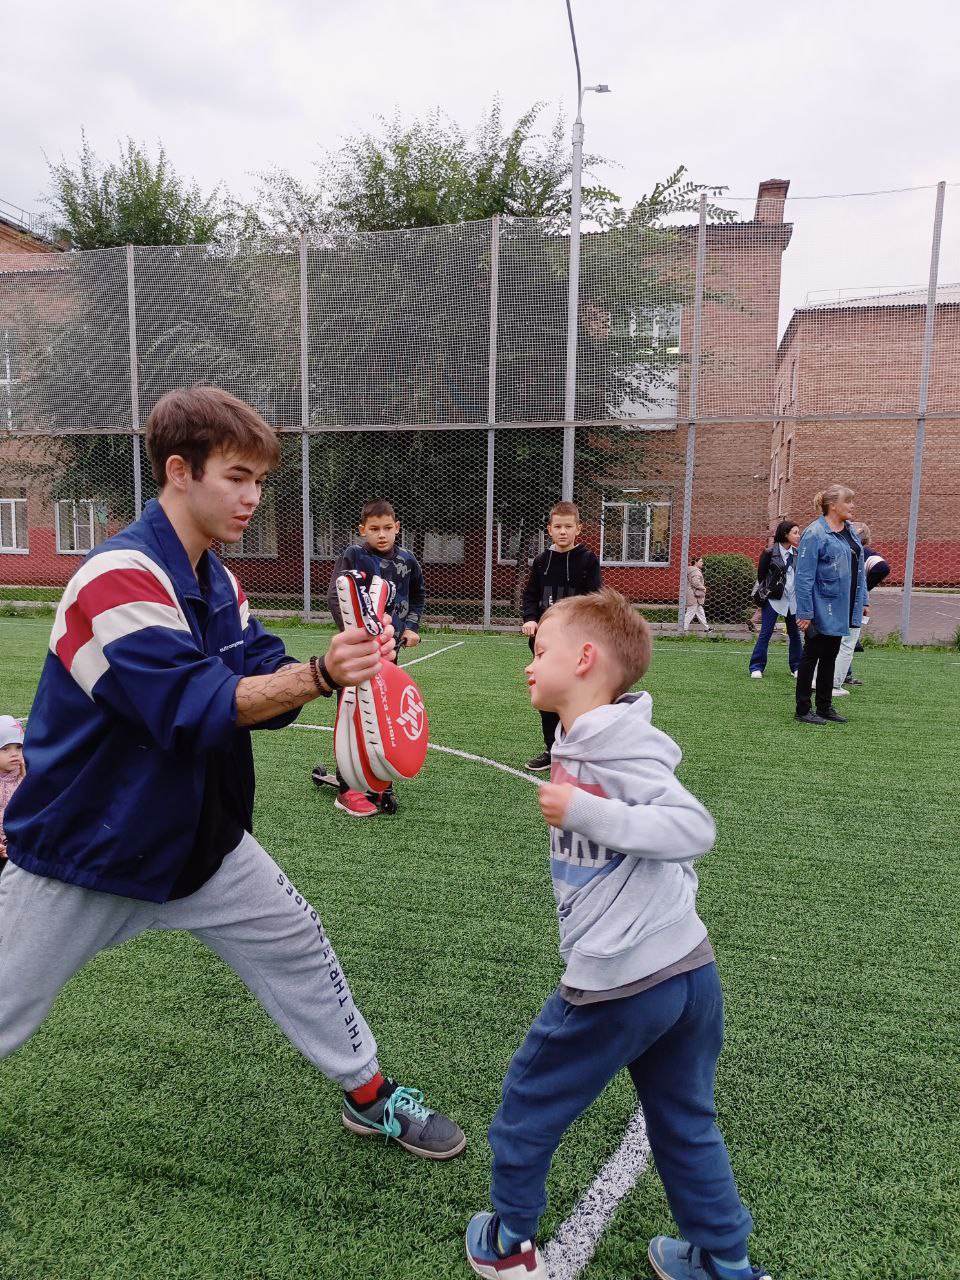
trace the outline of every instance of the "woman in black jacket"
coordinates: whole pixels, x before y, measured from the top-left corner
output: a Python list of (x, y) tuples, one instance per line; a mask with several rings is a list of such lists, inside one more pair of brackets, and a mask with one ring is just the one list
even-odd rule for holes
[(796, 601), (794, 590), (796, 551), (801, 535), (800, 526), (786, 518), (779, 523), (775, 532), (773, 546), (761, 553), (758, 564), (757, 580), (762, 590), (774, 590), (763, 602), (760, 631), (749, 661), (750, 676), (755, 679), (761, 679), (766, 665), (769, 641), (779, 617), (785, 619), (789, 642), (788, 659), (791, 673), (795, 676), (802, 656), (803, 645), (796, 618)]

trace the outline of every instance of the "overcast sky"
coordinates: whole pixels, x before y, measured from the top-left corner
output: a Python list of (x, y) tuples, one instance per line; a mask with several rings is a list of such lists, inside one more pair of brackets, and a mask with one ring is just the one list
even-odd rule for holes
[[(630, 203), (681, 162), (696, 180), (727, 185), (743, 216), (750, 218), (759, 180), (788, 177), (792, 197), (928, 186), (929, 190), (849, 200), (789, 201), (786, 215), (797, 227), (784, 263), (784, 303), (799, 306), (811, 290), (926, 283), (936, 181), (960, 182), (960, 6), (953, 0), (807, 0), (803, 5), (779, 0), (682, 0), (656, 5), (639, 0), (573, 0), (585, 83), (609, 82), (613, 94), (585, 98), (586, 147), (618, 162), (601, 175)], [(41, 23), (29, 5), (4, 6), (0, 114), (6, 125), (0, 198), (37, 212), (48, 178), (44, 157), (76, 156), (82, 125), (100, 156), (112, 158), (126, 134), (151, 146), (162, 139), (176, 167), (208, 188), (220, 181), (239, 196), (252, 193), (251, 172), (278, 164), (306, 177), (319, 150), (397, 110), (408, 118), (439, 106), (463, 125), (472, 125), (498, 93), (511, 119), (537, 99), (573, 114), (575, 78), (564, 0), (406, 0), (156, 0), (146, 8), (121, 0), (46, 0)], [(940, 280), (960, 281), (960, 184), (948, 189)]]

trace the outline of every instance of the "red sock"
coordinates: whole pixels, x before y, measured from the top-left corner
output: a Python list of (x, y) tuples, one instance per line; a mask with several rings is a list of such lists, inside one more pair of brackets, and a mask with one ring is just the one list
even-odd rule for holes
[(347, 1096), (353, 1104), (360, 1108), (368, 1106), (377, 1099), (380, 1087), (384, 1084), (384, 1078), (379, 1070), (372, 1079), (358, 1088), (348, 1092)]

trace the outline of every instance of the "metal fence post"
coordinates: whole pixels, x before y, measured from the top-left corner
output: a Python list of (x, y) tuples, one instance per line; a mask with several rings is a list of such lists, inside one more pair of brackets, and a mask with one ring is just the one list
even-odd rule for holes
[(488, 364), (488, 421), (486, 461), (485, 538), (483, 613), (483, 626), (488, 629), (491, 624), (492, 601), (493, 531), (495, 459), (497, 395), (498, 317), (499, 281), (500, 217), (495, 214), (491, 220), (491, 243)]
[(693, 333), (692, 337), (686, 458), (683, 503), (678, 599), (678, 631), (682, 631), (686, 602), (686, 570), (689, 553), (696, 437), (696, 419), (698, 411), (698, 386), (701, 352), (706, 243), (706, 194), (701, 194), (699, 204), (699, 218), (697, 242)]
[(901, 642), (908, 643), (918, 523), (929, 379), (932, 357), (936, 308), (936, 297), (942, 224), (946, 184), (942, 180), (937, 187), (921, 364), (911, 497), (902, 601), (901, 626)]
[(142, 487), (139, 392), (135, 278), (134, 246), (129, 243), (126, 247), (126, 258), (128, 325), (133, 471), (134, 507), (135, 518), (139, 519), (142, 509)]
[(300, 235), (299, 252), (301, 424), (301, 484), (303, 563), (303, 621), (309, 623), (311, 612), (312, 522), (310, 504), (310, 454), (308, 429), (310, 420), (308, 299), (307, 278), (307, 236), (305, 232)]
[[(568, 295), (565, 380), (564, 422), (574, 424), (576, 416), (576, 390), (578, 343), (581, 228), (581, 160), (583, 124), (579, 117), (574, 125), (573, 163), (571, 197), (571, 224), (568, 269)], [(563, 428), (562, 478), (561, 495), (563, 501), (572, 501), (575, 469), (575, 445), (576, 429), (573, 424)]]

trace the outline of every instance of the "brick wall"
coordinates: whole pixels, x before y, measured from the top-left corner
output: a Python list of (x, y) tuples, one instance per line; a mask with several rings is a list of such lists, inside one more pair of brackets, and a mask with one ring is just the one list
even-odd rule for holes
[[(772, 434), (768, 515), (771, 525), (786, 516), (805, 526), (815, 515), (813, 495), (837, 480), (856, 492), (856, 517), (869, 523), (874, 544), (892, 564), (891, 584), (903, 581), (916, 434), (916, 418), (924, 312), (920, 306), (879, 306), (797, 311), (781, 345), (775, 396), (786, 414), (902, 412), (903, 419), (866, 421), (776, 422)], [(943, 586), (960, 584), (960, 421), (931, 417), (927, 420), (914, 581), (917, 585)], [(960, 306), (940, 306), (937, 311), (928, 405), (929, 414), (960, 409)]]

